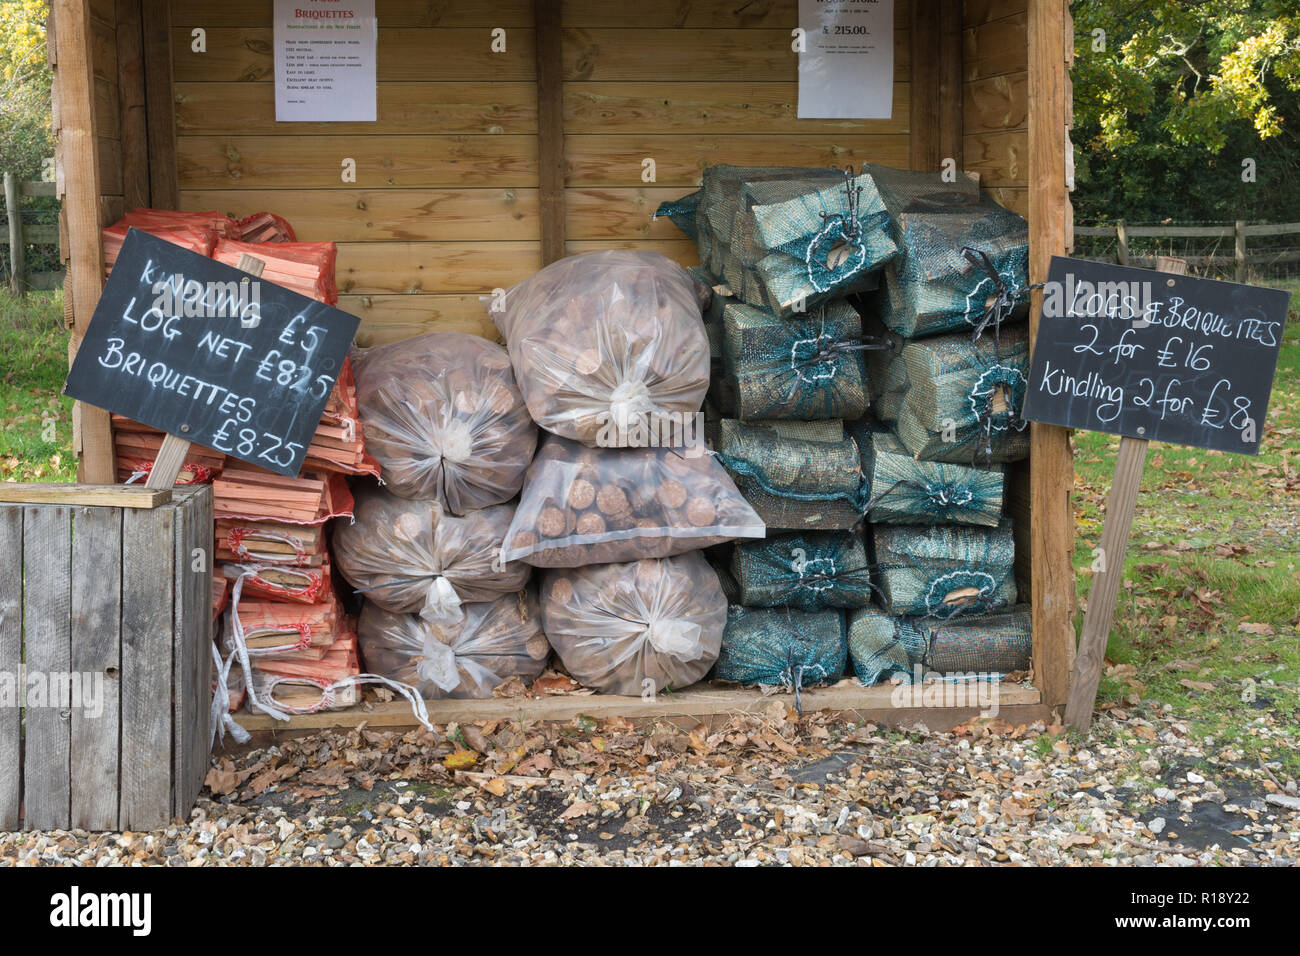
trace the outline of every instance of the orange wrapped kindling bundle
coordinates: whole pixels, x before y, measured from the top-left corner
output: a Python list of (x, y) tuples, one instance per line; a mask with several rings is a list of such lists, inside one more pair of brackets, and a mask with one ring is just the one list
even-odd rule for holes
[(322, 525), (292, 525), (221, 517), (215, 522), (216, 556), (218, 561), (242, 564), (268, 564), (307, 567), (319, 567), (328, 559)]
[(129, 229), (136, 228), (205, 256), (210, 256), (217, 241), (222, 238), (236, 238), (241, 234), (238, 225), (231, 219), (216, 211), (200, 212), (182, 212), (171, 210), (139, 208), (130, 211), (112, 225), (102, 230), (102, 236), (106, 271), (111, 271)]
[(314, 604), (324, 600), (330, 588), (330, 569), (327, 561), (316, 567), (285, 564), (253, 563), (225, 563), (218, 566), (226, 579), (233, 581), (243, 577), (243, 594), (256, 597), (299, 604)]
[(304, 460), (304, 467), (355, 475), (369, 474), (379, 478), (381, 473), (379, 463), (366, 452), (363, 427), (359, 417), (356, 385), (350, 358), (345, 358), (340, 371)]
[(253, 243), (230, 239), (219, 239), (211, 257), (235, 268), (245, 253), (266, 263), (261, 276), (268, 281), (330, 305), (336, 304), (338, 297), (335, 276), (336, 247), (333, 242), (302, 243), (298, 242)]
[(263, 243), (268, 242), (296, 242), (295, 232), (287, 220), (273, 213), (267, 212), (259, 212), (235, 221), (241, 233), (235, 237), (245, 242)]
[(279, 475), (258, 467), (241, 462), (228, 464), (219, 478), (213, 481), (214, 513), (215, 518), (246, 519), (250, 521), (299, 525), (318, 525), (333, 517), (350, 517), (353, 509), (353, 497), (341, 475), (329, 475), (307, 471), (294, 478)]

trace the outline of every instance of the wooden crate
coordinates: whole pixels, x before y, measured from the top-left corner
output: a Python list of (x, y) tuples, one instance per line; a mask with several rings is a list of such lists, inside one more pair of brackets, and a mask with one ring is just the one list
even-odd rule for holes
[[(187, 817), (205, 777), (208, 762), (211, 665), (211, 585), (212, 498), (209, 486), (158, 492), (131, 486), (0, 486), (0, 676), (8, 690), (29, 690), (21, 710), (14, 697), (0, 702), (0, 830), (27, 829), (147, 830)], [(65, 692), (41, 694), (61, 681)]]

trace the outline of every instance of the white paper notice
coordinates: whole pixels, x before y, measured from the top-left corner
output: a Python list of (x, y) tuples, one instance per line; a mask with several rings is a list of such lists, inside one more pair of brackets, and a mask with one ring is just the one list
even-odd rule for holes
[(275, 0), (274, 49), (276, 120), (282, 122), (307, 121), (319, 122), (376, 121), (376, 69), (377, 25), (374, 0)]
[(837, 118), (886, 119), (891, 117), (893, 96), (894, 0), (799, 0), (799, 24), (804, 30), (805, 48), (799, 53), (798, 118)]

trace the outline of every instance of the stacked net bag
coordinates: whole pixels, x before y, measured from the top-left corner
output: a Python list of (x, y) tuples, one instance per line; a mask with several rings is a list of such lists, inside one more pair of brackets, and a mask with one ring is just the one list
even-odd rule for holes
[(843, 423), (835, 419), (816, 423), (772, 422), (749, 424), (729, 419), (721, 420), (716, 445), (717, 455), (745, 497), (769, 528), (785, 530), (844, 530), (852, 527), (860, 520), (861, 460), (855, 441), (844, 434)]
[(985, 468), (919, 460), (911, 456), (899, 440), (890, 432), (861, 420), (850, 429), (861, 452), (866, 516), (872, 523), (895, 524), (955, 524), (997, 526), (1003, 513), (1005, 474), (1000, 466)]
[(404, 498), (436, 500), (454, 515), (504, 502), (518, 493), (536, 448), (537, 432), (517, 387), (505, 349), (476, 335), (441, 331), (370, 349), (355, 366), (358, 405), (365, 428), (367, 449), (379, 462), (389, 491)]
[(862, 683), (870, 685), (896, 676), (908, 681), (930, 672), (940, 675), (981, 674), (1006, 674), (1030, 668), (1032, 651), (1030, 607), (1019, 605), (1007, 609), (982, 615), (957, 617), (942, 621), (931, 618), (893, 616), (876, 607), (868, 607), (851, 612), (848, 622), (848, 649), (855, 675)]
[(516, 377), (532, 418), (546, 431), (594, 446), (635, 447), (653, 444), (649, 431), (653, 420), (685, 420), (699, 411), (709, 384), (709, 350), (701, 314), (700, 285), (680, 266), (656, 252), (611, 250), (576, 255), (557, 261), (510, 289), (504, 297), (504, 308), (490, 313), (507, 344)]
[(566, 670), (580, 683), (604, 693), (642, 696), (671, 688), (682, 689), (702, 679), (717, 659), (727, 616), (727, 605), (716, 576), (698, 551), (668, 558), (547, 571), (541, 579), (540, 592), (543, 627)]
[(431, 699), (491, 697), (496, 687), (513, 676), (529, 684), (543, 672), (551, 648), (541, 628), (536, 601), (528, 591), (519, 591), (490, 601), (464, 605), (464, 614), (458, 622), (426, 620), (418, 615), (390, 611), (368, 601), (358, 626), (361, 651), (370, 669), (379, 675), (417, 688), (423, 697)]
[(949, 331), (979, 329), (996, 306), (998, 322), (1026, 316), (1030, 286), (1028, 272), (1028, 228), (1024, 218), (982, 195), (976, 182), (963, 174), (956, 183), (944, 183), (940, 174), (893, 170), (877, 166), (868, 166), (884, 206), (888, 210), (899, 252), (885, 270), (885, 292), (881, 302), (883, 319), (890, 328), (912, 339)]
[[(895, 357), (889, 378), (897, 384), (895, 433), (909, 453), (920, 459), (965, 464), (986, 464), (1016, 461), (1027, 456), (1029, 445), (1028, 423), (1021, 415), (1027, 384), (1029, 352), (1027, 330), (1023, 326), (1002, 329), (999, 337), (987, 333), (974, 341), (965, 333), (909, 341)], [(882, 398), (881, 405), (891, 404)]]
[(722, 309), (722, 352), (724, 369), (736, 397), (737, 417), (742, 421), (777, 419), (813, 420), (828, 419), (856, 419), (865, 413), (867, 406), (866, 382), (861, 320), (856, 310), (842, 299), (785, 320), (770, 312), (732, 301)]
[(527, 564), (500, 561), (501, 549), (514, 512), (513, 505), (496, 505), (457, 516), (448, 513), (434, 500), (408, 500), (377, 488), (357, 491), (353, 523), (340, 525), (332, 535), (336, 567), (353, 587), (380, 608), (397, 613), (414, 613), (428, 620), (460, 621), (464, 615), (463, 604), (487, 601), (523, 590), (531, 570)]
[(917, 615), (941, 619), (989, 611), (1015, 603), (1017, 594), (1013, 568), (1014, 548), (1010, 523), (1005, 520), (995, 528), (966, 527), (954, 525), (932, 526), (875, 524), (871, 526), (874, 563), (883, 603), (895, 615)]
[(734, 606), (728, 609), (727, 623), (721, 649), (713, 674), (715, 679), (747, 685), (775, 686), (792, 690), (838, 681), (844, 673), (848, 652), (845, 630), (845, 615), (839, 611), (806, 612), (787, 608), (753, 608)]
[(786, 606), (805, 611), (859, 607), (870, 603), (873, 592), (870, 570), (862, 537), (854, 532), (811, 532), (787, 535), (737, 545), (733, 551), (730, 569), (737, 586), (738, 603), (750, 607)]

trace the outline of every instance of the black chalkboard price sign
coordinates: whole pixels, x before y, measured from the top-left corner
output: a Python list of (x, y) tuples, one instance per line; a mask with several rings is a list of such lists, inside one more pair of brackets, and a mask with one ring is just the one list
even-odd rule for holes
[(67, 378), (65, 394), (283, 475), (297, 476), (360, 319), (134, 228), (127, 235)]
[(1236, 453), (1257, 454), (1286, 318), (1289, 295), (1283, 291), (1060, 257), (1052, 258), (1034, 348), (1023, 416), (1032, 421)]

